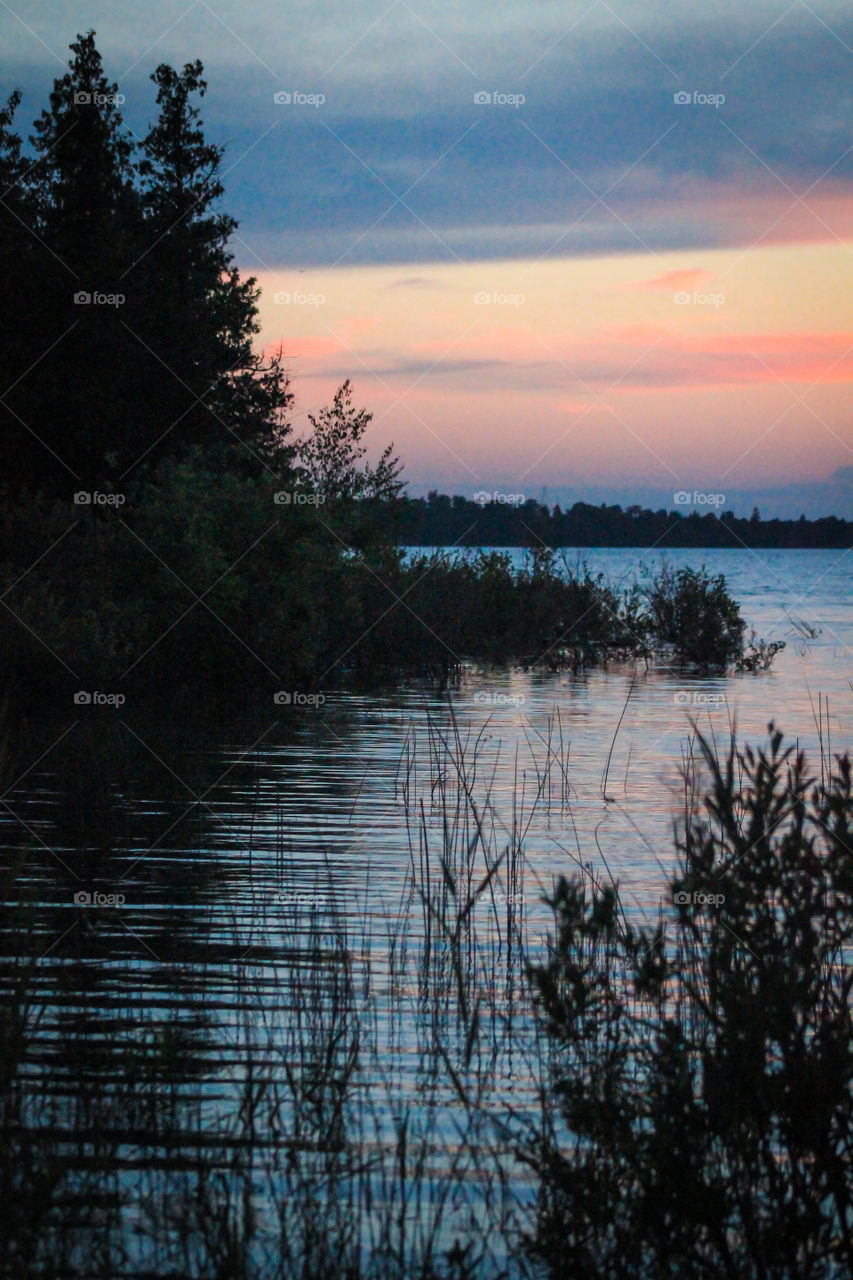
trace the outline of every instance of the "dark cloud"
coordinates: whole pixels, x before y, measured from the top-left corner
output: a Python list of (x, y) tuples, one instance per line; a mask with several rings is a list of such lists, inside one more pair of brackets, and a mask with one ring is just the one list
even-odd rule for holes
[(426, 277), (412, 276), (403, 278), (381, 286), (381, 291), (413, 290), (414, 289), (444, 292), (447, 287), (440, 282)]
[[(137, 16), (95, 4), (91, 16), (109, 73), (122, 79), (128, 122), (141, 134), (153, 112), (152, 86), (145, 79), (158, 61), (205, 57), (211, 89), (203, 105), (210, 132), (228, 145), (227, 203), (241, 221), (241, 235), (258, 262), (405, 262), (702, 247), (746, 241), (758, 233), (746, 215), (720, 222), (714, 202), (741, 190), (745, 206), (759, 191), (792, 201), (829, 171), (835, 188), (853, 185), (848, 123), (853, 113), (853, 13), (832, 5), (798, 6), (781, 15), (773, 5), (729, 6), (711, 19), (689, 3), (668, 17), (651, 4), (600, 6), (564, 35), (586, 6), (541, 5), (534, 11), (502, 4), (463, 13), (440, 6), (346, 9), (337, 3), (283, 18), (269, 3), (240, 9), (230, 0), (213, 13), (201, 5), (180, 22), (183, 8), (161, 2)], [(8, 12), (0, 21), (7, 43), (6, 84), (27, 91), (21, 119), (28, 125), (61, 68)], [(60, 54), (81, 23), (71, 8), (35, 6), (27, 23)], [(718, 106), (693, 99), (693, 94), (725, 96)], [(323, 103), (296, 101), (297, 94), (324, 96)], [(274, 103), (276, 90), (291, 94), (291, 103)], [(475, 103), (477, 92), (491, 95), (491, 103)], [(675, 103), (675, 92), (688, 93), (688, 104)]]

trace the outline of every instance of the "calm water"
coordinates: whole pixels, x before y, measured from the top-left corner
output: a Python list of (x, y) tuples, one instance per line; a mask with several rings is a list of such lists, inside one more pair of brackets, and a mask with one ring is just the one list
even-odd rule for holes
[[(416, 1099), (437, 1180), (459, 1144), (459, 1118), (452, 1092), (428, 1083), (438, 1021), (458, 1050), (447, 972), (423, 949), (438, 929), (417, 888), (429, 867), (431, 893), (442, 883), (441, 852), (468, 859), (457, 889), (476, 886), (494, 861), (496, 898), (479, 902), (464, 933), (472, 982), (485, 984), (498, 1010), (512, 1010), (518, 995), (520, 942), (536, 949), (550, 922), (541, 895), (582, 860), (601, 878), (619, 878), (628, 910), (640, 920), (656, 915), (674, 859), (671, 827), (679, 807), (679, 767), (691, 748), (691, 719), (722, 747), (735, 723), (739, 738), (760, 743), (771, 719), (819, 763), (817, 717), (833, 750), (849, 748), (853, 696), (853, 552), (667, 551), (666, 560), (723, 572), (749, 626), (762, 638), (787, 643), (768, 673), (701, 679), (663, 668), (598, 670), (578, 676), (471, 670), (446, 694), (414, 682), (383, 694), (326, 692), (322, 706), (261, 706), (223, 719), (209, 706), (85, 708), (30, 727), (18, 743), (0, 830), (6, 860), (24, 855), (5, 913), (7, 956), (32, 955), (32, 1042), (20, 1069), (25, 1126), (53, 1144), (69, 1185), (82, 1195), (102, 1130), (114, 1135), (98, 1178), (112, 1177), (115, 1202), (169, 1149), (169, 1169), (196, 1169), (200, 1133), (225, 1135), (243, 1103), (246, 1072), (273, 1053), (305, 1066), (305, 1042), (325, 1034), (341, 1047), (350, 1031), (333, 1026), (341, 982), (357, 992), (367, 1061), (352, 1075), (353, 1100), (372, 1124), (359, 1140), (377, 1151), (394, 1140), (394, 1107)], [(479, 1042), (464, 1066), (524, 1108), (531, 1080), (493, 1026), (489, 1052)], [(576, 553), (615, 582), (629, 582), (662, 555), (610, 549)], [(167, 1095), (196, 1110), (146, 1145), (150, 1095), (161, 1108)], [(104, 1100), (120, 1075), (127, 1085), (130, 1060), (139, 1066), (139, 1114), (111, 1113)], [(279, 1112), (277, 1136), (296, 1133), (295, 1091)], [(147, 1244), (129, 1246), (127, 1274), (153, 1263)], [(473, 1177), (463, 1212), (476, 1213), (482, 1187)], [(488, 837), (471, 839), (472, 802)], [(88, 1089), (99, 1099), (95, 1118), (79, 1105)], [(81, 905), (76, 895), (101, 893), (100, 905)], [(507, 846), (522, 854), (511, 876)], [(300, 1128), (299, 1150), (317, 1149)], [(260, 1218), (273, 1211), (259, 1190)], [(324, 981), (315, 985), (319, 947)], [(325, 1111), (310, 1133), (330, 1124)]]

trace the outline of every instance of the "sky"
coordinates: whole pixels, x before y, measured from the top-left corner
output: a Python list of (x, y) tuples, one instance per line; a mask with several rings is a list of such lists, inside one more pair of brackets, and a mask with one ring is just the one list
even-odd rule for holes
[(853, 515), (853, 12), (845, 3), (694, 3), (447, 3), (443, 0), (339, 0), (318, 4), (244, 0), (71, 3), (67, 0), (2, 1), (0, 8), (2, 88), (25, 92), (18, 120), (29, 131), (78, 31), (94, 28), (107, 73), (125, 94), (125, 121), (141, 135), (154, 115), (153, 68), (202, 58), (210, 88), (201, 105), (208, 137), (224, 145), (225, 208), (241, 223), (232, 244), (237, 264), (261, 284), (261, 347), (283, 348), (293, 375), (297, 434), (346, 377), (374, 418), (368, 441), (375, 456), (393, 439), (412, 492), (503, 493), (569, 503), (579, 500), (690, 509), (716, 494), (716, 508), (783, 516)]

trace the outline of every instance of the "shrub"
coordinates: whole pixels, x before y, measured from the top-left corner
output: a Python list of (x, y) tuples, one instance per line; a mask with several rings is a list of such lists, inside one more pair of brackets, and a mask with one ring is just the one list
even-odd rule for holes
[(745, 627), (736, 601), (729, 595), (723, 575), (711, 576), (703, 566), (699, 571), (684, 567), (674, 570), (665, 564), (643, 591), (649, 614), (649, 627), (652, 638), (659, 645), (671, 648), (677, 660), (704, 668), (723, 668), (739, 659), (743, 650), (743, 635)]
[(721, 766), (706, 741), (698, 739), (711, 782), (701, 805), (692, 786), (679, 843), (680, 867), (671, 887), (676, 912), (671, 943), (661, 916), (656, 930), (635, 930), (622, 921), (617, 890), (562, 879), (551, 902), (557, 924), (548, 959), (530, 970), (550, 1054), (550, 1088), (542, 1136), (527, 1143), (526, 1157), (539, 1173), (538, 1225), (530, 1249), (554, 1277), (732, 1277), (768, 1280), (853, 1275), (851, 1204), (853, 1176), (853, 1031), (849, 961), (853, 930), (853, 798), (849, 757), (840, 758), (825, 788), (808, 777), (803, 755), (786, 748), (772, 726), (769, 749), (756, 753), (731, 746)]

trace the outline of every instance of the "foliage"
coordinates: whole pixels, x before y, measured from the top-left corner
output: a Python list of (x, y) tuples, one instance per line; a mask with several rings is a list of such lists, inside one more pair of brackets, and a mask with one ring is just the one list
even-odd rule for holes
[[(219, 209), (223, 148), (206, 140), (197, 103), (208, 89), (198, 61), (154, 71), (158, 117), (140, 141), (123, 125), (119, 88), (106, 78), (92, 31), (72, 43), (72, 58), (35, 126), (30, 158), (13, 128), (20, 94), (0, 109), (0, 179), (7, 194), (0, 206), (1, 253), (10, 303), (0, 353), (0, 456), (5, 484), (4, 600), (6, 623), (0, 653), (26, 680), (49, 683), (57, 675), (99, 684), (127, 678), (176, 683), (238, 674), (289, 682), (427, 669), (444, 673), (468, 659), (574, 669), (615, 656), (646, 657), (668, 645), (679, 661), (723, 666), (742, 657), (742, 623), (722, 579), (687, 570), (663, 573), (646, 591), (620, 591), (579, 564), (574, 570), (542, 546), (520, 570), (500, 553), (405, 558), (399, 548), (403, 467), (389, 443), (373, 466), (363, 445), (373, 414), (355, 405), (349, 378), (310, 422), (312, 432), (294, 442), (288, 417), (292, 397), (282, 352), (256, 353), (258, 285), (238, 276), (228, 244), (237, 223)], [(72, 491), (90, 503), (71, 505)]]
[(41, 491), (52, 496), (124, 486), (130, 473), (197, 446), (242, 443), (241, 466), (251, 472), (288, 463), (286, 413), (292, 401), (281, 353), (266, 357), (252, 350), (258, 330), (256, 281), (240, 279), (227, 243), (237, 223), (214, 208), (221, 194), (222, 148), (205, 141), (194, 100), (207, 91), (200, 62), (188, 63), (180, 73), (163, 64), (153, 73), (159, 116), (139, 143), (123, 123), (119, 87), (106, 79), (92, 31), (74, 41), (68, 72), (56, 80), (49, 104), (35, 123), (32, 157), (24, 155), (12, 125), (21, 97), (14, 93), (0, 115), (0, 177), (4, 189), (3, 228), (11, 231), (9, 254), (3, 251), (7, 322), (16, 331), (0, 347), (0, 382), (6, 390), (0, 418), (0, 458), (6, 478), (19, 493)]
[(636, 505), (624, 509), (618, 504), (595, 504), (579, 501), (563, 511), (559, 504), (549, 506), (530, 497), (520, 503), (495, 500), (483, 502), (471, 496), (441, 494), (433, 490), (426, 497), (404, 496), (398, 515), (401, 539), (407, 546), (528, 547), (532, 531), (548, 548), (619, 546), (629, 548), (762, 548), (837, 547), (847, 549), (853, 544), (853, 521), (827, 516), (812, 520), (772, 518), (758, 521), (729, 512), (702, 515), (696, 510), (643, 509)]
[[(167, 460), (129, 487), (124, 504), (77, 506), (40, 497), (4, 503), (4, 554), (0, 567), (6, 590), (0, 655), (24, 683), (48, 684), (74, 675), (80, 688), (128, 678), (147, 687), (235, 677), (285, 684), (379, 678), (418, 670), (444, 676), (467, 660), (575, 670), (614, 658), (651, 657), (660, 643), (638, 590), (618, 591), (601, 576), (543, 553), (517, 569), (505, 552), (405, 557), (400, 549), (376, 536), (370, 503), (323, 502), (296, 472), (279, 478), (245, 472), (236, 447), (196, 448)], [(712, 604), (728, 617), (737, 605), (717, 591)], [(716, 616), (710, 616), (702, 636), (716, 636)]]
[(769, 642), (757, 637), (755, 632), (751, 630), (749, 641), (736, 663), (736, 670), (741, 671), (750, 671), (754, 672), (769, 669), (776, 654), (787, 646), (785, 641), (775, 641)]
[(624, 922), (617, 889), (562, 879), (552, 900), (556, 929), (547, 961), (531, 967), (541, 1023), (550, 1046), (551, 1093), (557, 1114), (525, 1152), (540, 1177), (539, 1222), (530, 1249), (553, 1276), (662, 1278), (720, 1276), (769, 1280), (850, 1274), (853, 1264), (851, 1213), (853, 1034), (849, 957), (853, 934), (853, 799), (850, 760), (841, 757), (825, 790), (808, 776), (803, 755), (785, 747), (772, 725), (769, 748), (756, 752), (731, 747), (721, 764), (706, 740), (698, 739), (710, 784), (700, 805), (695, 771), (690, 774), (679, 870), (671, 885), (676, 916), (672, 941), (662, 918), (655, 929), (636, 929)]
[(367, 451), (361, 443), (374, 416), (364, 408), (358, 409), (353, 404), (351, 381), (347, 379), (338, 389), (331, 405), (325, 407), (316, 415), (308, 414), (312, 432), (295, 443), (298, 475), (314, 494), (333, 524), (342, 547), (365, 551), (372, 545), (391, 540), (395, 509), (405, 483), (400, 479), (403, 464), (393, 454), (393, 444), (387, 446), (375, 467), (363, 461)]
[(650, 615), (650, 626), (652, 634), (659, 645), (671, 646), (677, 660), (706, 668), (723, 668), (737, 660), (742, 654), (744, 625), (737, 602), (728, 594), (723, 575), (712, 576), (704, 567), (698, 571), (687, 567), (674, 569), (665, 564), (655, 577), (650, 580), (643, 593)]

